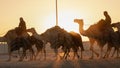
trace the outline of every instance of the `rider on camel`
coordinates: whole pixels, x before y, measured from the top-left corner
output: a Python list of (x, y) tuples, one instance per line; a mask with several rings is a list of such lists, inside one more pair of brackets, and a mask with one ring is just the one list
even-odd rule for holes
[(108, 13), (107, 11), (104, 11), (105, 20), (104, 20), (107, 25), (111, 25), (111, 18)]
[(20, 18), (19, 21), (20, 19), (19, 26), (16, 28), (16, 32), (18, 36), (22, 36), (23, 33), (26, 32), (26, 24), (23, 18), (21, 16)]

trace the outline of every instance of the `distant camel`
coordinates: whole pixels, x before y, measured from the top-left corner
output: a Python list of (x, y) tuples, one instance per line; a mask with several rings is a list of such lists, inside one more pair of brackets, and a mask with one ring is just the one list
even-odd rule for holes
[(23, 60), (26, 55), (26, 51), (28, 50), (33, 54), (29, 57), (32, 57), (29, 59), (33, 60), (33, 58), (35, 55), (34, 50), (32, 48), (33, 44), (34, 45), (32, 41), (30, 41), (34, 38), (31, 39), (31, 37), (23, 38), (25, 37), (19, 37), (21, 38), (17, 38), (10, 43), (10, 48), (11, 46), (10, 50), (11, 54), (13, 51), (19, 50), (21, 47), (23, 49), (22, 56), (21, 55), (19, 61), (23, 61)]
[[(113, 51), (112, 58), (117, 50), (117, 48), (119, 48), (119, 51), (117, 53), (119, 52), (120, 55), (120, 39), (119, 38), (120, 38), (120, 22), (114, 23), (112, 24), (112, 27), (117, 28), (117, 31), (115, 33), (117, 33), (119, 36), (118, 38), (116, 37), (116, 39), (118, 39), (119, 41), (118, 41), (119, 42), (116, 46), (112, 46), (115, 47), (114, 49), (114, 52)], [(117, 56), (118, 57), (119, 55)], [(116, 46), (118, 46), (116, 47)]]
[[(45, 44), (46, 44), (43, 39), (41, 39), (40, 35), (36, 32), (35, 28), (31, 28), (26, 31), (33, 33), (32, 34), (32, 38), (34, 38), (34, 42), (36, 42), (35, 44), (35, 45), (37, 49), (37, 51), (36, 58), (37, 56), (42, 50), (44, 53), (44, 59), (46, 59), (46, 55)], [(37, 42), (35, 41), (39, 41)], [(41, 42), (41, 43), (40, 44), (40, 42)]]
[[(16, 50), (20, 50), (18, 49), (23, 48), (23, 52), (22, 56), (21, 56), (19, 61), (23, 61), (23, 60), (26, 55), (26, 51), (29, 50), (32, 54), (31, 58), (29, 59), (33, 60), (33, 58), (36, 59), (36, 57), (41, 50), (42, 52), (42, 50), (44, 46), (43, 47), (43, 42), (42, 41), (37, 39), (33, 36), (29, 36), (26, 38), (22, 37), (20, 38), (16, 38), (16, 39), (12, 41), (10, 45), (11, 45), (11, 47), (10, 51), (12, 52)], [(37, 49), (37, 53), (35, 56), (35, 54), (32, 47), (34, 45), (35, 45)]]
[(120, 27), (120, 23), (118, 22), (119, 23), (115, 23), (111, 24), (112, 27), (116, 27), (118, 30), (119, 31), (111, 32), (110, 34), (110, 38), (108, 42), (108, 46), (106, 54), (104, 55), (104, 59), (105, 58), (109, 57), (109, 55), (111, 51), (112, 47), (114, 47), (114, 50), (112, 56), (112, 58), (117, 50), (117, 59), (119, 57), (119, 53), (120, 43), (120, 33), (119, 29)]
[[(11, 48), (10, 45), (11, 41), (12, 41), (16, 38), (18, 37), (16, 33), (15, 29), (11, 29), (13, 30), (9, 30), (3, 37), (0, 37), (0, 41), (3, 42), (7, 42), (8, 46), (9, 59), (7, 60), (10, 61), (11, 60), (11, 56), (10, 49)], [(27, 31), (26, 33), (23, 34), (24, 37), (27, 37), (28, 35)]]
[[(118, 23), (114, 23), (113, 22), (112, 27), (115, 27), (119, 30), (117, 31), (119, 35), (120, 37), (120, 22), (116, 22)], [(120, 45), (118, 45), (119, 49), (119, 55), (120, 53)], [(114, 52), (113, 55), (111, 56), (114, 56)], [(120, 39), (119, 40), (120, 42)]]
[[(95, 42), (96, 41), (99, 46), (101, 50), (101, 58), (102, 56), (103, 48), (104, 46), (107, 42), (109, 38), (109, 34), (107, 33), (110, 33), (106, 31), (106, 33), (104, 33), (101, 31), (99, 30), (103, 29), (100, 27), (104, 25), (104, 20), (100, 20), (97, 24), (92, 25), (86, 30), (83, 29), (83, 27), (84, 23), (82, 19), (74, 19), (74, 23), (75, 22), (79, 24), (79, 31), (83, 36), (87, 36), (89, 38), (90, 42), (90, 49), (92, 52), (92, 57), (90, 58), (93, 58), (93, 53), (94, 53), (98, 56), (100, 55), (94, 51), (93, 46), (93, 45)], [(107, 36), (107, 34), (108, 34), (108, 35)]]
[[(82, 55), (82, 51), (83, 53), (84, 49), (81, 36), (80, 35), (80, 34), (73, 32), (69, 32), (69, 33), (72, 37), (72, 39), (74, 43), (73, 47), (72, 48), (74, 51), (74, 56), (77, 55), (79, 59), (79, 56), (77, 52), (78, 52), (80, 46), (81, 50), (81, 60), (83, 56)], [(74, 57), (73, 56), (73, 58), (74, 58)]]
[[(49, 43), (51, 44), (51, 48), (54, 49), (55, 54), (57, 55), (57, 48), (61, 47), (59, 46), (61, 45), (57, 46), (59, 45), (55, 46), (57, 45), (54, 43), (57, 38), (56, 39), (53, 37), (57, 35), (49, 36), (51, 34), (44, 33), (40, 35), (38, 34), (34, 28), (32, 28), (27, 31), (31, 32), (34, 37), (43, 41), (44, 41), (44, 44), (48, 44), (46, 43), (51, 42), (53, 43)], [(45, 50), (44, 53), (46, 53)], [(50, 40), (48, 39), (51, 38)], [(48, 28), (48, 30), (49, 30), (49, 29)], [(44, 35), (45, 34), (47, 35)], [(54, 40), (55, 41), (53, 41), (53, 40)], [(45, 49), (45, 46), (44, 47)], [(45, 56), (46, 56), (46, 55), (45, 54)]]
[[(82, 41), (81, 39), (80, 41), (81, 37), (76, 38), (77, 37), (73, 37), (76, 35), (76, 32), (74, 36), (73, 34), (68, 32), (63, 29), (62, 29), (58, 26), (54, 26), (56, 27), (53, 27), (47, 30), (42, 34), (40, 36), (44, 41), (49, 42), (50, 42), (52, 50), (53, 48), (56, 54), (57, 55), (58, 55), (58, 51), (56, 50), (61, 47), (62, 47), (62, 49), (64, 53), (64, 54), (63, 58), (67, 59), (67, 57), (69, 54), (71, 47), (76, 55), (77, 53), (77, 57), (78, 56), (77, 52), (74, 51), (78, 51), (80, 45), (80, 48), (82, 45)], [(81, 49), (82, 51), (85, 49), (81, 48)], [(76, 46), (76, 43), (80, 43), (78, 44)], [(74, 41), (77, 40), (76, 42)], [(79, 38), (79, 40), (77, 39)]]

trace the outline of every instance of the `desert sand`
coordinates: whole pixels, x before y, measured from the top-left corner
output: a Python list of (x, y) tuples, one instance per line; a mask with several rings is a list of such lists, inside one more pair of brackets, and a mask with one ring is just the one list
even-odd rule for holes
[[(120, 68), (120, 59), (116, 59), (115, 57), (112, 57), (104, 59), (100, 59), (100, 58), (95, 56), (95, 58), (93, 59), (89, 59), (91, 55), (91, 52), (90, 52), (88, 44), (90, 43), (84, 43), (85, 51), (83, 54), (83, 59), (79, 59), (75, 58), (73, 61), (72, 56), (72, 52), (71, 54), (70, 58), (69, 56), (67, 60), (60, 60), (58, 56), (58, 59), (55, 58), (53, 51), (48, 45), (46, 48), (47, 52), (47, 56), (45, 61), (43, 58), (43, 55), (38, 55), (41, 56), (41, 59), (37, 59), (36, 61), (30, 61), (27, 59), (23, 60), (25, 61), (19, 62), (18, 63), (18, 58), (16, 57), (12, 57), (12, 60), (8, 62), (7, 59), (8, 59), (8, 55), (6, 54), (2, 54), (1, 52), (0, 57), (0, 68)], [(95, 48), (98, 53), (99, 51), (99, 47), (95, 46), (97, 48)], [(63, 51), (60, 51), (61, 53), (58, 54), (62, 55), (62, 52)], [(104, 50), (104, 54), (106, 50), (106, 49), (105, 47)]]

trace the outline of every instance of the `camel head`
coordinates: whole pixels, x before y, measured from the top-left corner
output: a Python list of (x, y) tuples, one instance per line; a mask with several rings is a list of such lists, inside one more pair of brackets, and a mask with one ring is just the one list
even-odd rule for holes
[(84, 25), (83, 20), (84, 19), (74, 19), (74, 22), (77, 23), (78, 23), (78, 24), (83, 26)]
[(118, 23), (114, 23), (113, 22), (112, 27), (115, 27), (120, 28), (120, 22), (116, 22)]
[(31, 29), (27, 29), (27, 31), (32, 33), (32, 34), (36, 33), (36, 32), (35, 28), (29, 28)]

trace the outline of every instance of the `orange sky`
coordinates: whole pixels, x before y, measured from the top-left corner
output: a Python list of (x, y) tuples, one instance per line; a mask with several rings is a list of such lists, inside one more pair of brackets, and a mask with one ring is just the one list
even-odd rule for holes
[[(43, 32), (47, 29), (55, 25), (55, 0), (0, 0), (0, 10), (1, 8), (0, 15), (0, 36), (5, 34), (8, 30), (12, 29), (18, 26), (19, 21), (19, 17), (23, 17), (26, 22), (27, 26), (27, 28), (34, 27), (36, 28), (38, 33), (42, 33)], [(85, 25), (85, 29), (87, 29), (91, 24), (95, 23), (101, 19), (102, 17), (104, 20), (103, 11), (107, 10), (112, 19), (112, 22), (116, 22), (120, 21), (120, 7), (119, 9), (120, 4), (120, 0), (58, 0), (58, 4), (59, 26), (60, 26), (66, 30), (68, 31), (72, 31), (79, 32), (78, 29), (78, 25), (73, 22), (73, 19), (76, 18), (80, 18), (84, 19)]]

